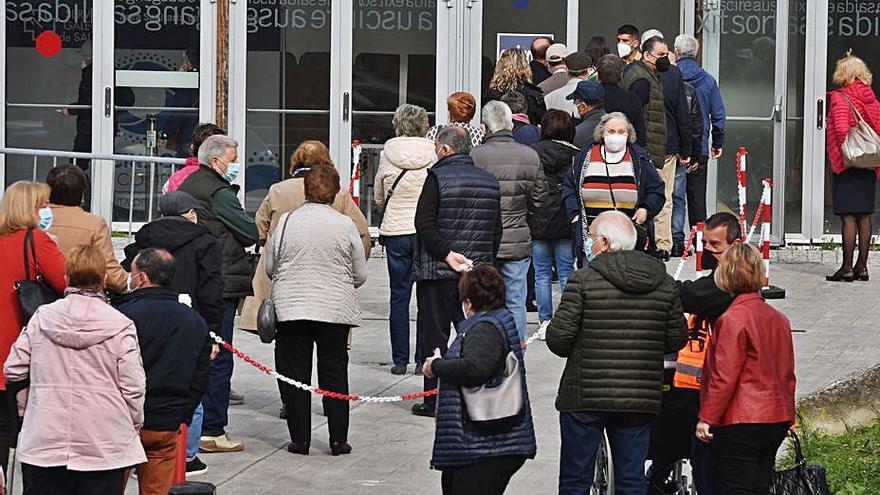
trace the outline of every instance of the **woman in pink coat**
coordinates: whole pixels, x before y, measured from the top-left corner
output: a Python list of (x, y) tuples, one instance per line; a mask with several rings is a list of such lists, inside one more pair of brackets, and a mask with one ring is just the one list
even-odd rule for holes
[[(867, 259), (870, 248), (872, 229), (871, 218), (875, 210), (876, 186), (877, 179), (880, 175), (880, 168), (871, 169), (847, 168), (843, 159), (841, 147), (849, 132), (856, 124), (856, 117), (850, 106), (851, 102), (861, 116), (874, 131), (880, 133), (880, 104), (871, 88), (872, 75), (864, 61), (848, 52), (842, 59), (838, 60), (832, 80), (838, 88), (828, 93), (829, 111), (826, 127), (826, 146), (832, 173), (833, 206), (834, 214), (840, 215), (842, 224), (843, 259), (841, 268), (832, 275), (826, 276), (826, 280), (836, 282), (868, 281)], [(857, 233), (859, 240), (859, 257), (853, 264)]]
[(108, 304), (103, 291), (106, 267), (104, 257), (96, 247), (83, 245), (71, 250), (66, 261), (68, 284), (64, 298), (39, 308), (13, 345), (4, 367), (9, 392), (17, 395), (20, 415), (25, 416), (18, 444), (18, 458), (22, 463), (24, 477), (32, 493), (85, 493), (123, 495), (128, 469), (147, 460), (138, 433), (142, 425), (145, 390), (145, 378), (134, 323)]

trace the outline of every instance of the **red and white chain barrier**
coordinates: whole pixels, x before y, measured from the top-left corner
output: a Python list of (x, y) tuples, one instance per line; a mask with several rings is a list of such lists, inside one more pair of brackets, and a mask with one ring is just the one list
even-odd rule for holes
[[(768, 179), (763, 180), (763, 188), (760, 202), (757, 209), (753, 220), (750, 226), (748, 233), (745, 237), (744, 242), (749, 244), (754, 234), (759, 220), (762, 220), (762, 214), (766, 209), (770, 203), (771, 199), (771, 187)], [(762, 232), (764, 227), (762, 223)], [(762, 237), (763, 239), (763, 232)]]
[(703, 250), (703, 240), (704, 222), (698, 222), (696, 226), (696, 254), (695, 258), (696, 268), (696, 274), (699, 278), (703, 276), (702, 262)]
[(359, 205), (360, 191), (360, 165), (362, 149), (361, 144), (359, 140), (354, 140), (352, 143), (352, 164), (349, 191), (356, 205)]
[[(695, 238), (698, 234), (698, 227), (694, 226), (691, 230), (686, 241), (684, 248), (684, 252), (680, 260), (676, 270), (673, 277), (675, 281), (679, 280), (685, 264), (690, 255), (693, 244)], [(700, 236), (700, 244), (701, 242), (701, 234)], [(699, 251), (701, 252), (701, 248)]]

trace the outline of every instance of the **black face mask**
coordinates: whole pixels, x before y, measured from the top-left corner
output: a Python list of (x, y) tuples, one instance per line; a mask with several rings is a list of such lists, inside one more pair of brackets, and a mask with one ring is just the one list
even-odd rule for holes
[(705, 270), (714, 271), (718, 266), (719, 258), (722, 253), (718, 253), (708, 250), (704, 248), (704, 254), (701, 261), (702, 269)]
[(663, 57), (658, 57), (656, 60), (655, 65), (658, 72), (664, 72), (668, 70), (672, 65), (667, 55)]

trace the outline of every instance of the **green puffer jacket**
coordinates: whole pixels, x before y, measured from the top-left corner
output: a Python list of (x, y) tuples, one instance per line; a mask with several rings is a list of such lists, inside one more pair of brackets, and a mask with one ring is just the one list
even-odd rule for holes
[(666, 154), (667, 134), (665, 102), (662, 83), (656, 73), (652, 71), (643, 61), (639, 60), (633, 62), (627, 67), (620, 86), (629, 91), (634, 82), (640, 79), (647, 79), (650, 84), (650, 95), (648, 103), (643, 108), (647, 130), (646, 147), (652, 157), (652, 161), (658, 169), (663, 168)]
[(686, 343), (687, 328), (677, 287), (662, 262), (642, 252), (623, 251), (601, 254), (588, 266), (576, 272), (567, 282), (561, 304), (546, 333), (546, 343), (550, 350), (567, 361), (560, 383), (556, 405), (558, 411), (590, 411), (623, 412), (657, 414), (661, 409), (664, 354), (678, 351)]

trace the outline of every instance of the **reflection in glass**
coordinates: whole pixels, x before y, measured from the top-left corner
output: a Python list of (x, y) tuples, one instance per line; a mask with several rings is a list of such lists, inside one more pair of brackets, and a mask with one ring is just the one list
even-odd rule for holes
[(785, 233), (802, 233), (803, 201), (802, 197), (804, 168), (803, 141), (804, 133), (804, 77), (806, 34), (806, 20), (804, 12), (806, 12), (806, 0), (795, 0), (790, 4), (789, 29), (788, 41), (789, 45), (787, 75), (787, 103), (785, 183), (784, 205), (785, 209), (784, 220)]

